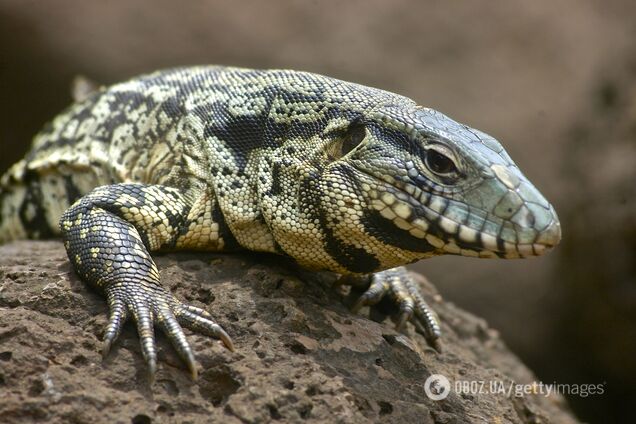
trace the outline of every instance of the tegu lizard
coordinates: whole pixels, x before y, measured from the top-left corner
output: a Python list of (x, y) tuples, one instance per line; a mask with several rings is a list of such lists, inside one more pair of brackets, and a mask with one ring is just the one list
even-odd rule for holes
[(35, 137), (31, 151), (2, 177), (0, 185), (0, 241), (61, 236), (73, 267), (82, 280), (104, 293), (110, 310), (103, 341), (105, 355), (129, 318), (135, 321), (151, 377), (156, 369), (155, 326), (163, 330), (196, 378), (196, 362), (181, 326), (220, 338), (229, 349), (234, 349), (230, 338), (205, 309), (183, 303), (160, 284), (159, 272), (149, 252), (182, 249), (230, 251), (241, 249), (285, 255), (307, 269), (328, 270), (369, 285), (355, 306), (374, 305), (386, 296), (399, 310), (398, 327), (409, 321), (435, 346), (440, 335), (439, 322), (402, 265), (437, 255), (449, 254), (483, 258), (517, 258), (541, 255), (560, 242), (560, 223), (552, 206), (518, 169), (498, 140), (398, 94), (314, 74), (289, 70), (256, 70), (209, 66), (161, 71), (93, 92), (55, 118)]

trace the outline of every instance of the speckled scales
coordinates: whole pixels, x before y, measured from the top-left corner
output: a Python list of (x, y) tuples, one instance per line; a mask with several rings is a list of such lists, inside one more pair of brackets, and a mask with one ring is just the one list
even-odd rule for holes
[(409, 320), (435, 345), (440, 333), (440, 325), (401, 265), (437, 255), (456, 254), (465, 256), (514, 258), (540, 255), (558, 243), (561, 228), (553, 208), (524, 176), (495, 139), (399, 95), (306, 72), (212, 67), (196, 67), (161, 71), (96, 91), (58, 116), (36, 136), (32, 150), (0, 179), (0, 242), (24, 237), (41, 238), (62, 234), (70, 260), (81, 278), (105, 292), (110, 308), (110, 320), (105, 334), (106, 352), (129, 316), (135, 320), (142, 340), (143, 352), (153, 374), (156, 364), (153, 325), (165, 331), (195, 375), (194, 359), (180, 324), (221, 338), (230, 349), (233, 343), (206, 311), (182, 303), (160, 286), (158, 272), (149, 251), (187, 249), (226, 251), (243, 249), (287, 255), (306, 268), (330, 270), (364, 282), (369, 287), (357, 305), (372, 305), (387, 294), (399, 308), (399, 324)]

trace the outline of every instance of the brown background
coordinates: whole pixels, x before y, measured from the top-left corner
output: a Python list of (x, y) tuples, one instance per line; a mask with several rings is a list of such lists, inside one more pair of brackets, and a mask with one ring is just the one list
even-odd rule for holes
[(546, 383), (606, 383), (606, 395), (569, 399), (581, 418), (598, 422), (618, 421), (629, 416), (636, 383), (636, 257), (636, 83), (636, 5), (629, 1), (464, 1), (453, 2), (392, 0), (358, 1), (126, 1), (94, 2), (63, 0), (51, 2), (0, 0), (0, 173), (24, 154), (35, 131), (70, 102), (69, 83), (77, 73), (106, 84), (163, 67), (193, 64), (224, 64), (260, 68), (291, 68), (316, 72), (401, 93), (497, 137), (535, 185), (553, 202), (563, 221), (564, 243), (547, 257), (524, 261), (489, 261), (452, 257), (434, 258), (416, 265), (449, 299), (484, 317)]

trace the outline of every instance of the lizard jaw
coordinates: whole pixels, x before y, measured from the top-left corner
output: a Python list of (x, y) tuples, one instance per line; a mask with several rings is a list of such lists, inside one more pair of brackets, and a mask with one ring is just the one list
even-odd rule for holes
[[(543, 255), (559, 243), (561, 236), (560, 223), (551, 205), (549, 208), (550, 222), (544, 229), (539, 229), (510, 220), (503, 219), (493, 214), (469, 206), (463, 203), (424, 191), (414, 185), (401, 181), (386, 182), (374, 176), (375, 187), (363, 187), (370, 199), (369, 206), (400, 229), (408, 232), (410, 236), (424, 240), (436, 249), (436, 254), (452, 254), (472, 257), (489, 258), (523, 258)], [(525, 207), (525, 215), (521, 223), (534, 222), (531, 211)], [(504, 229), (514, 236), (515, 240), (501, 238)]]

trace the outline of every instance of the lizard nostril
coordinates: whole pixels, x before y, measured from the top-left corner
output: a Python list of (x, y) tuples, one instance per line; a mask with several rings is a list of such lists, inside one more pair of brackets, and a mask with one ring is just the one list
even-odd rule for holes
[(536, 219), (535, 221), (535, 216), (532, 212), (528, 211), (529, 212), (527, 217), (526, 217), (528, 225), (528, 226), (532, 227), (535, 225)]
[(523, 228), (534, 228), (536, 220), (534, 214), (526, 205), (522, 205), (519, 209), (512, 217), (511, 220), (513, 223), (518, 225)]

